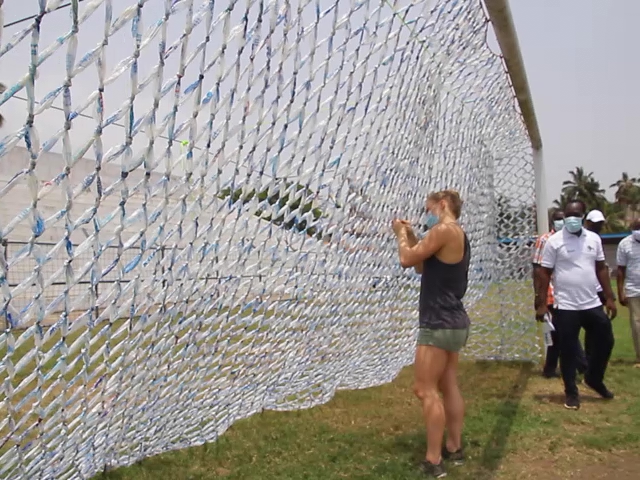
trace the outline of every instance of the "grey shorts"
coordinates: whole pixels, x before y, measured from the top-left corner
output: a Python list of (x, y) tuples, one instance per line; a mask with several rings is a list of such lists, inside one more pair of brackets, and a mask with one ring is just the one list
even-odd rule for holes
[(419, 328), (417, 343), (419, 345), (433, 346), (450, 352), (458, 352), (466, 345), (469, 334), (469, 328), (461, 329), (437, 329)]

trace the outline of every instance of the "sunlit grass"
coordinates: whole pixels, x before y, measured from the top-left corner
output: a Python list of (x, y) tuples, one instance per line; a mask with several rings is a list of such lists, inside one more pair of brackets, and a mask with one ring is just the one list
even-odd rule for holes
[[(411, 392), (412, 368), (405, 368), (393, 383), (380, 387), (357, 391), (341, 392), (328, 404), (308, 410), (281, 413), (265, 412), (235, 423), (217, 442), (200, 447), (166, 453), (96, 477), (112, 480), (211, 479), (221, 478), (266, 480), (273, 479), (387, 479), (406, 480), (423, 478), (416, 467), (425, 450), (424, 430), (418, 407)], [(528, 363), (492, 362), (464, 362), (461, 367), (461, 383), (467, 402), (465, 437), (469, 459), (468, 465), (449, 472), (449, 478), (473, 480), (495, 478), (554, 478), (548, 459), (553, 457), (555, 468), (581, 468), (588, 462), (607, 462), (607, 455), (620, 455), (640, 447), (640, 374), (630, 364), (633, 354), (626, 309), (621, 309), (619, 318), (615, 320), (616, 346), (607, 377), (609, 387), (616, 392), (617, 398), (611, 402), (604, 402), (583, 388), (583, 407), (578, 413), (563, 409), (562, 381), (541, 379), (538, 366)]]

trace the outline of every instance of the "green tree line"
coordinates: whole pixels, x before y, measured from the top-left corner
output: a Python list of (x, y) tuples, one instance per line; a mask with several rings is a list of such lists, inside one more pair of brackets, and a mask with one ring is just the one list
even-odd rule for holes
[(608, 200), (605, 195), (605, 190), (594, 176), (593, 172), (588, 173), (581, 167), (577, 167), (569, 172), (570, 178), (563, 182), (560, 197), (553, 202), (554, 208), (563, 208), (568, 201), (576, 199), (584, 201), (587, 206), (587, 211), (594, 209), (601, 210), (606, 217), (606, 221), (603, 232), (608, 233), (615, 233), (628, 231), (631, 222), (640, 216), (640, 177), (631, 177), (627, 172), (623, 172), (620, 179), (608, 187), (616, 189), (613, 201)]

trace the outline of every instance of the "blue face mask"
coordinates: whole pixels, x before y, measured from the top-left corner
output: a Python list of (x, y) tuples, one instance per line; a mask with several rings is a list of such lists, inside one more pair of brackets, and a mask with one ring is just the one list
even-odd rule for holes
[(427, 212), (425, 219), (425, 224), (429, 229), (436, 225), (439, 221), (439, 217), (430, 212)]
[(554, 231), (559, 232), (564, 226), (564, 220), (555, 220), (553, 221)]
[(568, 232), (572, 233), (576, 233), (581, 230), (582, 226), (583, 217), (577, 217), (574, 216), (570, 217), (566, 217), (564, 221), (564, 228), (566, 228)]

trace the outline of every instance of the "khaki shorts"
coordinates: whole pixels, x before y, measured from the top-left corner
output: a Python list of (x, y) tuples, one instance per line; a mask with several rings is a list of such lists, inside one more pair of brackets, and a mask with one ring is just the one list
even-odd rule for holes
[(466, 345), (469, 334), (469, 328), (461, 329), (435, 329), (419, 328), (417, 343), (419, 345), (433, 346), (450, 352), (458, 352)]
[(630, 320), (632, 337), (636, 354), (636, 362), (640, 363), (640, 297), (628, 297), (628, 305), (630, 316)]

